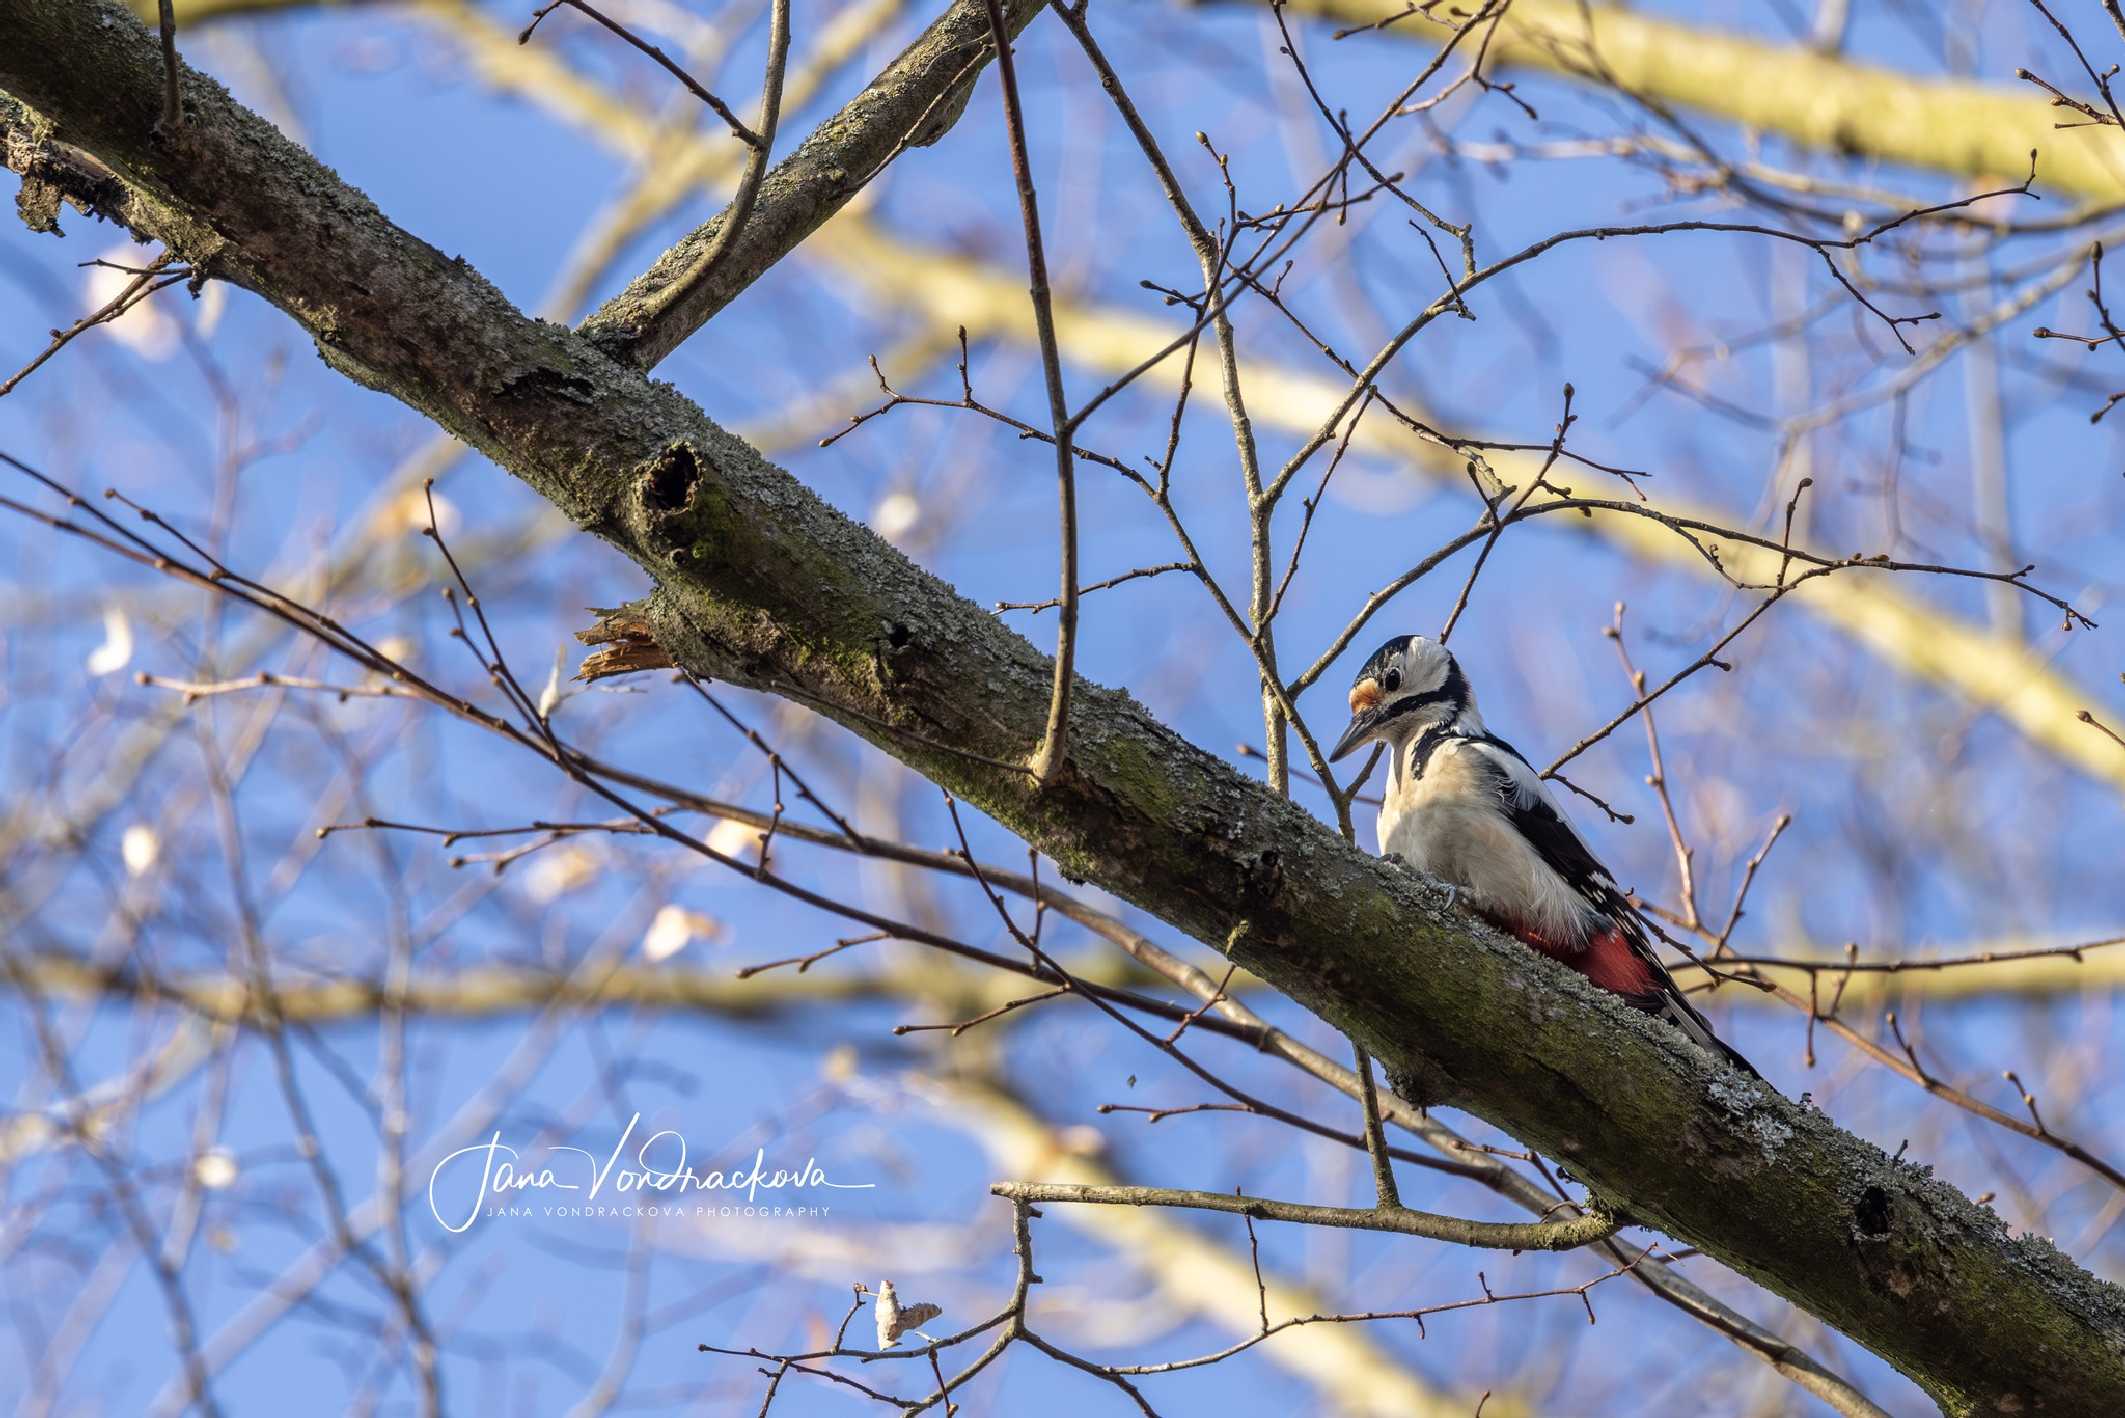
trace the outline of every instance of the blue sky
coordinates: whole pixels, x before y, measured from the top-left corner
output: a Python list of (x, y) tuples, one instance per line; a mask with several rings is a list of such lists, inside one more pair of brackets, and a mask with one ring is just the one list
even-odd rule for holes
[[(418, 1190), (407, 1202), (453, 1407), (559, 1414), (596, 1387), (618, 1344), (627, 1364), (617, 1407), (751, 1411), (765, 1381), (696, 1345), (807, 1347), (840, 1320), (849, 1284), (890, 1278), (948, 1307), (940, 1326), (971, 1324), (1007, 1292), (1008, 1219), (989, 1181), (1020, 1174), (956, 1079), (999, 1069), (1051, 1128), (1131, 1180), (1345, 1203), (1367, 1189), (1362, 1158), (1256, 1120), (1212, 1114), (1147, 1123), (1099, 1104), (1188, 1105), (1203, 1090), (1168, 1062), (1068, 1002), (948, 1044), (898, 1024), (937, 1022), (949, 1001), (863, 1000), (760, 1012), (416, 1019), (407, 1038), (409, 1135), (418, 1157), (486, 1140), (605, 1152), (637, 1113), (710, 1167), (812, 1158), (839, 1182), (826, 1219), (723, 1218), (648, 1232), (609, 1218), (484, 1218), (461, 1236), (437, 1226)], [(0, 759), (9, 799), (77, 824), (75, 842), (24, 853), (10, 870), (17, 938), (37, 949), (217, 972), (231, 961), (241, 896), (254, 900), (277, 971), (374, 978), (404, 928), (423, 972), (638, 959), (657, 912), (674, 905), (718, 923), (672, 965), (717, 970), (808, 952), (852, 929), (636, 838), (599, 840), (495, 876), (448, 858), (483, 844), (313, 829), (369, 815), (464, 829), (581, 818), (604, 810), (524, 755), (433, 712), (370, 699), (291, 698), (269, 727), (260, 699), (204, 699), (114, 805), (96, 796), (143, 725), (174, 707), (131, 672), (352, 674), (282, 634), (17, 518), (0, 521), (6, 617)], [(1738, 645), (1734, 673), (1696, 679), (1660, 706), (1661, 743), (1714, 909), (1781, 812), (1793, 817), (1735, 938), (1746, 950), (1790, 954), (1859, 941), (1871, 956), (2033, 945), (2117, 934), (2124, 888), (2114, 786), (2084, 776), (1940, 691), (1898, 675), (1812, 615), (1804, 595)], [(1803, 338), (1741, 344), (1836, 287), (1812, 254), (1722, 233), (1581, 243), (1487, 287), (1473, 322), (1439, 321), (1397, 361), (1383, 387), (1478, 436), (1540, 444), (1574, 393), (1572, 447), (1742, 524), (1776, 527), (1778, 420), (1883, 385), (1910, 363), (1878, 321), (1832, 308)], [(416, 415), (317, 360), (298, 330), (263, 301), (161, 297), (169, 348), (90, 335), (0, 403), (0, 447), (87, 494), (112, 486), (215, 538), (260, 579), (297, 588), (320, 557), (355, 544), (397, 462), (431, 437)], [(403, 225), (536, 307), (632, 169), (553, 111), (494, 91), (442, 29), (391, 8), (233, 21), (185, 40), (186, 55), (273, 117)], [(2125, 521), (2113, 422), (2090, 424), (2115, 356), (2032, 340), (2034, 326), (2091, 327), (2078, 278), (2010, 323), (1995, 345), (2007, 526), (1973, 518), (1973, 391), (1968, 359), (1809, 439), (1817, 542), (1993, 566), (2010, 552), (2106, 628), (2064, 635), (2056, 613), (2024, 600), (2015, 623), (2114, 725), (2125, 716), (2113, 630)], [(951, 312), (912, 313), (801, 252), (762, 281), (658, 370), (726, 426), (754, 429), (824, 391), (769, 451), (846, 512), (897, 521), (901, 544), (977, 602), (1037, 601), (1053, 593), (1052, 460), (962, 410), (907, 409), (817, 447), (849, 415), (877, 405), (863, 369)], [(1627, 601), (1631, 650), (1655, 681), (1696, 659), (1748, 599), (1547, 524), (1517, 529), (1497, 546), (1454, 641), (1493, 725), (1539, 764), (1631, 702), (1602, 628)], [(1621, 1279), (1593, 1291), (1599, 1326), (1572, 1297), (1478, 1309), (1364, 1332), (1383, 1354), (1472, 1405), (1495, 1387), (1551, 1412), (1731, 1411), (1799, 1401), (1723, 1344)], [(165, 1214), (204, 1116), (240, 1182), (210, 1193), (182, 1275), (205, 1333), (230, 1334), (319, 1240), (322, 1208), (268, 1055), (255, 1039), (217, 1051), (125, 1124), (124, 1142), (152, 1211)], [(1328, 151), (1255, 8), (1145, 5), (1094, 22), (1193, 195), (1224, 208), (1203, 130), (1256, 210), (1309, 181)], [(1723, 1029), (1779, 1086), (2046, 1232), (2100, 1274), (2122, 1263), (2111, 1197), (2049, 1151), (1932, 1102), (1820, 1040), (1817, 1066), (1802, 1065), (1802, 1019), (1763, 1008), (1714, 1007)], [(1540, 116), (1493, 96), (1409, 127), (1383, 150), (1489, 257), (1561, 229), (1710, 212), (1616, 160), (1450, 161), (1431, 152), (1437, 132), (1464, 143), (1550, 143), (1630, 131), (1641, 120), (1615, 99), (1532, 75), (1516, 91)], [(1185, 286), (1193, 258), (1059, 26), (1036, 23), (1018, 49), (1052, 265), (1070, 299), (1171, 321), (1143, 281)], [(1087, 598), (1080, 666), (1217, 752), (1260, 743), (1247, 655), (1198, 587), (1165, 575)], [(518, 674), (541, 683), (588, 608), (643, 590), (641, 576), (603, 546), (544, 532), (537, 498), (480, 458), (454, 459), (440, 483), (460, 548), (522, 535), (525, 549), (477, 560), (472, 575)], [(1353, 453), (1312, 531), (1277, 630), (1288, 668), (1307, 663), (1366, 593), (1464, 529), (1478, 506), (1466, 488)], [(2125, 1126), (2113, 1097), (2084, 1088), (2120, 1025), (2107, 995), (1907, 1006), (1931, 1059), (1988, 1101), (2014, 1111), (2001, 1067), (2037, 1083), (2047, 1120), (2104, 1153)], [(104, 1180), (72, 1151), (7, 1172), (0, 1217), (16, 1313), (0, 1374), (27, 1374), (106, 1256), (126, 1254)], [(360, 1393), (377, 1411), (410, 1411), (406, 1367), (377, 1367), (388, 1299), (358, 1265), (340, 1267), (216, 1384), (228, 1411), (329, 1407)], [(945, 142), (899, 161), (865, 208), (868, 221), (920, 247), (1021, 273), (1022, 254), (992, 74)], [(1342, 1310), (1575, 1285), (1601, 1271), (1587, 1258), (1490, 1257), (1415, 1241), (1264, 1228), (1262, 1260)], [(1056, 1336), (1112, 1361), (1155, 1363), (1235, 1336), (1201, 1315), (1172, 1317), (1157, 1280), (1051, 1212), (1035, 1234)], [(702, 705), (650, 676), (567, 702), (560, 724), (614, 760), (761, 806), (771, 787), (761, 758)], [(1367, 351), (1436, 292), (1431, 257), (1384, 202), (1322, 239), (1285, 288), (1345, 353)], [(936, 848), (954, 843), (935, 791), (799, 709), (726, 693), (865, 827)], [(372, 1022), (301, 1031), (291, 1040), (298, 1091), (352, 1203), (376, 1187), (380, 1033)], [(151, 1274), (133, 1264), (117, 1281), (64, 1392), (68, 1412), (143, 1412), (174, 1373), (166, 1316)], [(335, 607), (371, 637), (401, 636), (443, 679), (471, 695), (492, 694), (448, 636), (440, 566), (405, 517), (362, 557), (391, 589)], [(119, 237), (74, 215), (65, 242), (0, 228), (0, 328), (26, 358), (87, 306), (80, 261), (111, 254)], [(1628, 827), (1572, 802), (1574, 817), (1623, 881), (1672, 900), (1673, 862), (1635, 724), (1578, 761), (1573, 778), (1637, 817)], [(1200, 387), (1175, 465), (1176, 502), (1215, 574), (1245, 589), (1245, 527), (1229, 427)], [(797, 878), (1003, 951), (1010, 942), (973, 892), (786, 844)], [(1312, 1411), (1321, 1399), (1261, 1353), (1150, 1383), (1161, 1412)], [(1171, 533), (1119, 478), (1082, 473), (1085, 580), (1173, 559)], [(1804, 1343), (1898, 1414), (1927, 1411), (1908, 1382), (1707, 1261), (1683, 1263), (1717, 1293)], [(1073, 1371), (1017, 1351), (968, 1400), (977, 1412), (1104, 1412), (1116, 1395)], [(1322, 83), (1367, 114), (1407, 80), (1415, 47), (1301, 28)], [(84, 1081), (114, 1076), (168, 1038), (169, 1011), (55, 1007)], [(614, 90), (671, 113), (667, 80), (592, 27), (564, 14), (534, 41)], [(1465, 557), (1402, 595), (1307, 702), (1332, 733), (1343, 677), (1388, 634), (1437, 630), (1467, 573)], [(1927, 74), (1958, 65), (1923, 17), (1861, 6), (1856, 56)], [(2067, 73), (2016, 13), (1986, 8), (1950, 35), (2004, 83), (2016, 64)], [(1940, 201), (1949, 181), (1788, 151), (1704, 119), (1721, 149)], [(1039, 369), (1028, 349), (991, 339), (973, 346), (971, 375), (987, 401), (1041, 418)], [(1157, 392), (1113, 402), (1084, 437), (1131, 459), (1163, 446), (1171, 401)], [(1343, 1101), (1227, 1044), (1197, 1041), (1222, 1071), (1348, 1126)], [(792, 115), (784, 142), (806, 131), (913, 33), (888, 27)], [(15, 1110), (52, 1098), (27, 1016), (16, 999), (0, 1051)], [(239, 863), (203, 784), (201, 737), (242, 754)], [(595, 284), (599, 296), (711, 209), (697, 195), (627, 242)], [(1679, 345), (1735, 340), (1699, 400), (1646, 382)], [(957, 978), (912, 946), (856, 947), (816, 972), (934, 971), (940, 994)], [(1413, 1206), (1502, 1217), (1504, 1206), (1471, 1185), (1405, 1169)], [(1260, 304), (1240, 313), (1250, 355), (1328, 371)], [(1985, 587), (1936, 579), (1898, 584), (1958, 617), (1995, 614)], [(749, 97), (765, 26), (754, 16), (711, 85)], [(1783, 6), (1721, 5), (1705, 21), (1786, 42)], [(953, 351), (890, 370), (905, 391), (951, 397)], [(778, 1413), (859, 1412), (832, 1385), (790, 1383)], [(126, 615), (135, 641), (126, 672), (92, 677), (83, 663)], [(2035, 239), (1966, 260), (2012, 274), (2070, 239)], [(1915, 344), (2028, 284), (1980, 285)], [(1268, 998), (1271, 1018), (1340, 1057), (1319, 1023)], [(970, 822), (978, 850), (1015, 866), (1023, 850), (987, 822)], [(150, 826), (159, 865), (127, 875), (128, 827)], [(1179, 1224), (1245, 1258), (1245, 1235), (1220, 1218)], [(798, 53), (832, 10), (798, 0)], [(505, 1079), (506, 1103), (473, 1129), (483, 1090)], [(1107, 377), (1073, 365), (1075, 399)]]

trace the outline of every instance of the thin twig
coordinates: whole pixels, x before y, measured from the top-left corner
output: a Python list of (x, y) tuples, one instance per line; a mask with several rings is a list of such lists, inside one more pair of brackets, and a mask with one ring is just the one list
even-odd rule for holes
[(1401, 1210), (1402, 1206), (1383, 1129), (1371, 1059), (1362, 1046), (1353, 1041), (1354, 1069), (1359, 1080), (1367, 1149), (1374, 1176), (1377, 1209), (1384, 1212)]
[(755, 140), (749, 140), (750, 151), (733, 198), (723, 214), (717, 230), (686, 271), (659, 291), (647, 304), (640, 317), (643, 324), (654, 324), (686, 301), (694, 291), (707, 284), (733, 249), (752, 215), (767, 168), (779, 122), (790, 38), (789, 0), (772, 0), (767, 57), (762, 86), (760, 127)]
[(160, 291), (190, 279), (193, 273), (189, 268), (169, 269), (173, 254), (166, 252), (147, 267), (141, 268), (116, 296), (63, 331), (51, 330), (51, 344), (24, 367), (0, 385), (0, 397), (4, 397), (66, 345), (90, 328), (115, 320)]
[(160, 127), (165, 134), (173, 133), (182, 123), (183, 119), (179, 80), (179, 61), (175, 45), (176, 23), (174, 0), (158, 0), (159, 33), (164, 69), (164, 91)]
[(755, 149), (765, 149), (766, 139), (743, 123), (726, 103), (701, 85), (658, 47), (639, 37), (623, 25), (581, 0), (553, 0), (548, 4), (536, 10), (529, 24), (519, 35), (518, 44), (528, 43), (541, 22), (554, 10), (565, 5), (584, 14), (650, 57), (678, 80), (722, 119), (742, 142)]
[(1067, 753), (1067, 725), (1074, 671), (1075, 642), (1078, 622), (1078, 535), (1073, 460), (1070, 449), (1073, 429), (1065, 394), (1035, 188), (1032, 178), (1012, 48), (999, 0), (985, 0), (995, 44), (1012, 167), (1026, 244), (1030, 297), (1040, 351), (1056, 455), (1061, 551), (1061, 579), (1058, 634), (1050, 705), (1041, 740), (1027, 763), (1036, 781), (1043, 787), (1053, 782)]

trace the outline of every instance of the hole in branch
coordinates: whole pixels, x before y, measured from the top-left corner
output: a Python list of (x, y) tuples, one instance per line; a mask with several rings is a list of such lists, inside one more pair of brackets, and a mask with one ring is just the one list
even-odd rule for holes
[(1862, 1193), (1854, 1211), (1855, 1221), (1861, 1234), (1870, 1237), (1881, 1237), (1889, 1234), (1891, 1222), (1889, 1196), (1883, 1188), (1877, 1185), (1870, 1185)]
[(686, 506), (699, 479), (700, 469), (696, 453), (690, 444), (676, 443), (663, 450), (643, 475), (640, 486), (644, 506), (653, 513), (672, 513)]

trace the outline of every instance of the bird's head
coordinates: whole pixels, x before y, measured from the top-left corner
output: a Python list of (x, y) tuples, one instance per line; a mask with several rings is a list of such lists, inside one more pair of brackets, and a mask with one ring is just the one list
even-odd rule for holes
[(1454, 657), (1444, 645), (1421, 636), (1405, 635), (1386, 641), (1366, 660), (1348, 693), (1352, 718), (1329, 756), (1331, 762), (1342, 759), (1366, 743), (1377, 739), (1400, 744), (1426, 728), (1457, 722), (1476, 725), (1472, 693)]

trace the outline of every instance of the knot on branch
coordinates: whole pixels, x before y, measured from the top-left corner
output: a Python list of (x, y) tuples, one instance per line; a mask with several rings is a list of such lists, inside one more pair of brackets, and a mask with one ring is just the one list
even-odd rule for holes
[(1469, 1090), (1429, 1059), (1414, 1054), (1382, 1062), (1389, 1088), (1394, 1095), (1422, 1112), (1441, 1107), (1455, 1106), (1466, 1099)]
[(1270, 848), (1244, 864), (1241, 888), (1243, 901), (1250, 905), (1267, 905), (1273, 903), (1284, 888), (1284, 873), (1280, 852)]
[(679, 441), (668, 444), (634, 472), (632, 486), (642, 538), (675, 565), (705, 560), (730, 531), (728, 509), (714, 487), (704, 485), (704, 474), (716, 474), (716, 466), (694, 443)]
[(593, 402), (597, 387), (587, 378), (566, 370), (552, 368), (542, 364), (536, 365), (509, 376), (499, 390), (502, 397), (537, 403), (553, 398), (565, 399), (574, 403), (587, 405)]
[(1869, 1185), (1863, 1190), (1854, 1206), (1853, 1214), (1856, 1231), (1864, 1239), (1884, 1239), (1890, 1234), (1892, 1221), (1890, 1199), (1887, 1190), (1879, 1185)]

